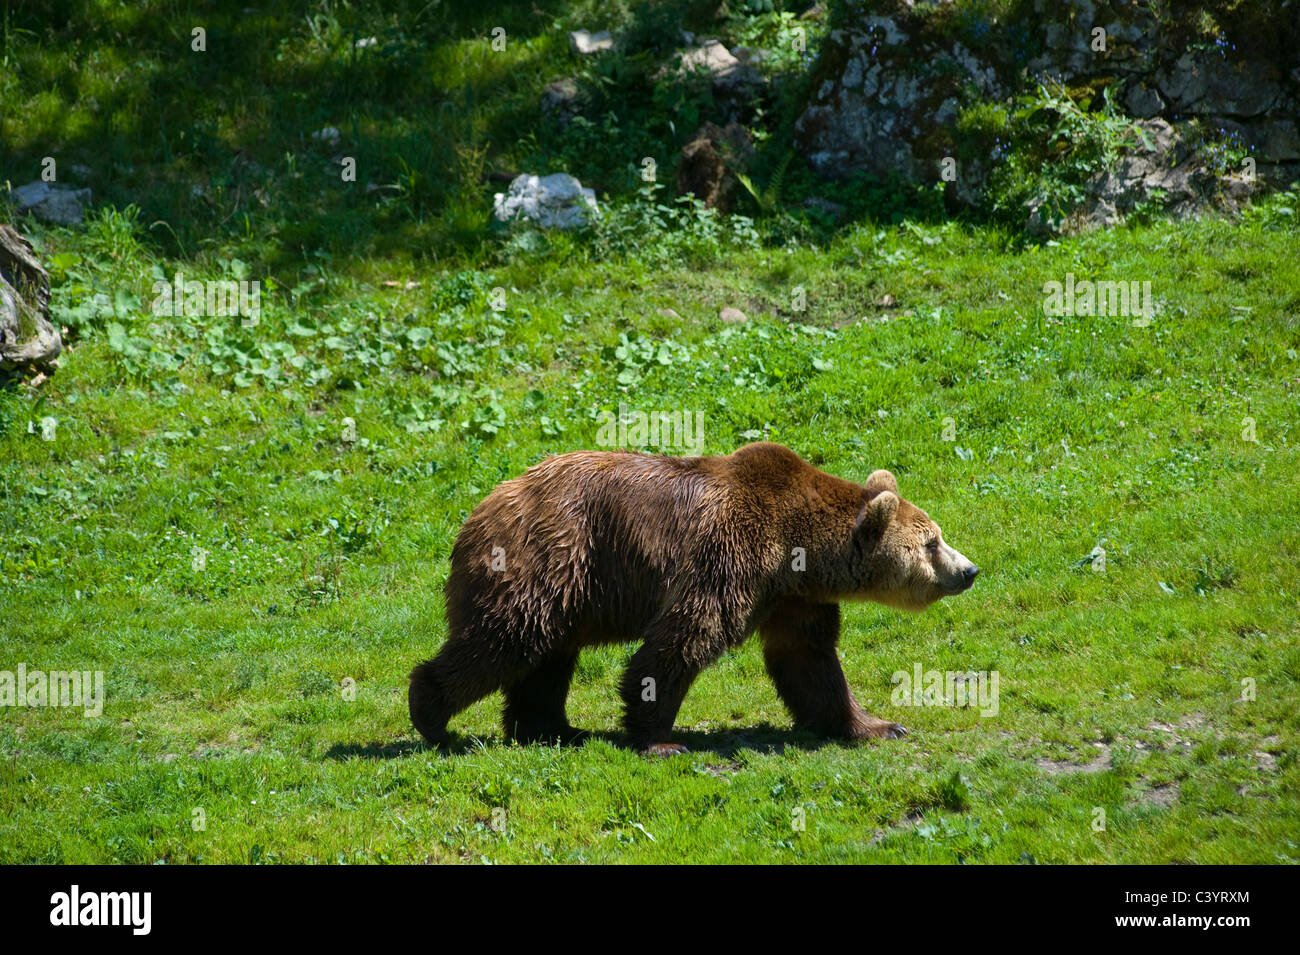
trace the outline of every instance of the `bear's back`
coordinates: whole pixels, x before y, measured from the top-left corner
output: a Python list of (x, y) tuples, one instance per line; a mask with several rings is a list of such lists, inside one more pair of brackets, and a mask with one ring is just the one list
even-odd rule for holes
[[(454, 630), (484, 616), (510, 622), (529, 621), (544, 629), (589, 626), (596, 629), (634, 628), (658, 610), (676, 575), (688, 571), (710, 528), (716, 527), (726, 506), (725, 489), (709, 477), (711, 458), (677, 458), (621, 452), (578, 451), (546, 459), (517, 478), (502, 483), (475, 509), (458, 536), (452, 553), (452, 572), (447, 583), (448, 611)], [(609, 633), (612, 640), (626, 635)]]

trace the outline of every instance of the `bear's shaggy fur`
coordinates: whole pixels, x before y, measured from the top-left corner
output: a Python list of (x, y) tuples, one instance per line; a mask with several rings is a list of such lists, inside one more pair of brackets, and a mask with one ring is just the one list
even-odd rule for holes
[(823, 473), (781, 445), (758, 442), (726, 456), (680, 458), (624, 452), (573, 452), (548, 459), (495, 489), (472, 513), (455, 542), (445, 594), (450, 635), (437, 656), (413, 668), (408, 701), (413, 724), (432, 745), (444, 742), (450, 717), (498, 688), (505, 690), (504, 731), (519, 741), (570, 741), (581, 735), (565, 719), (566, 694), (581, 648), (604, 643), (640, 640), (622, 681), (626, 732), (639, 750), (662, 754), (685, 751), (668, 740), (683, 697), (701, 670), (758, 630), (768, 673), (797, 724), (828, 736), (855, 738), (901, 736), (902, 726), (865, 714), (850, 692), (836, 654), (842, 600), (871, 600), (912, 610), (968, 588), (978, 570), (942, 540), (940, 531), (924, 512), (899, 498), (892, 474), (876, 470), (864, 486)]

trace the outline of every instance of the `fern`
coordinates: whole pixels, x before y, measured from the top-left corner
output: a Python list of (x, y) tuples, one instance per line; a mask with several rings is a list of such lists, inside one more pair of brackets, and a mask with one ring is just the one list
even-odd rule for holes
[(760, 191), (749, 176), (739, 172), (735, 174), (737, 179), (755, 201), (761, 214), (765, 216), (773, 214), (779, 211), (784, 175), (793, 157), (793, 151), (788, 151), (783, 159), (773, 172), (765, 189)]

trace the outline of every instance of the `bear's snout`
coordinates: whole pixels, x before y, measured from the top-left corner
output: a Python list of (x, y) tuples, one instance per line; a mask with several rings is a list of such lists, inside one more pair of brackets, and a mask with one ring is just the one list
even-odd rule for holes
[(971, 587), (980, 571), (979, 567), (954, 549), (948, 547), (949, 557), (947, 573), (940, 576), (944, 590), (949, 595), (954, 595), (962, 593)]
[(956, 587), (953, 589), (953, 593), (961, 593), (969, 589), (973, 584), (979, 573), (979, 567), (968, 561), (959, 571)]

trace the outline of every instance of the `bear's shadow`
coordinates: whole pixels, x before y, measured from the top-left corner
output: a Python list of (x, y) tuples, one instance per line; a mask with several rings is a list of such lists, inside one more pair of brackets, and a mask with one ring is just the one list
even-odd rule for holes
[[(813, 751), (827, 747), (854, 747), (862, 744), (831, 738), (821, 737), (806, 731), (777, 727), (764, 723), (753, 727), (700, 731), (675, 729), (671, 740), (687, 747), (691, 754), (708, 754), (729, 760), (743, 750), (779, 755), (789, 750)], [(443, 756), (464, 755), (483, 749), (509, 748), (514, 745), (497, 736), (482, 738), (453, 733), (449, 742), (435, 748), (415, 739), (387, 742), (336, 744), (324, 753), (327, 759), (343, 761), (352, 758), (375, 759), (397, 759), (434, 749)], [(561, 746), (557, 744), (519, 744), (549, 748), (576, 749), (590, 742), (600, 740), (618, 748), (627, 748), (629, 744), (623, 733), (593, 729), (579, 742)]]

